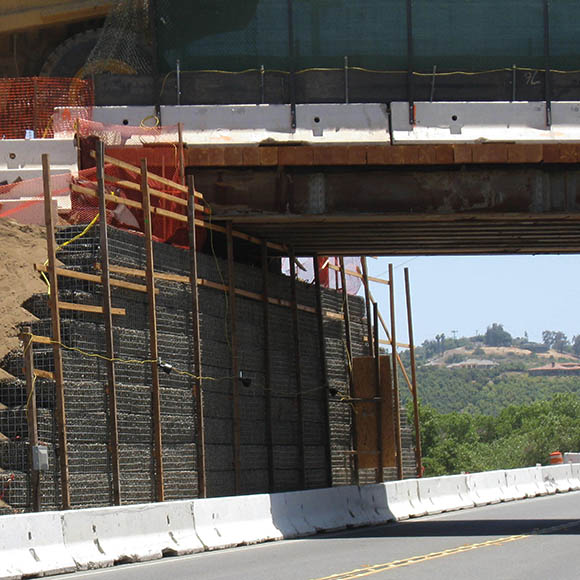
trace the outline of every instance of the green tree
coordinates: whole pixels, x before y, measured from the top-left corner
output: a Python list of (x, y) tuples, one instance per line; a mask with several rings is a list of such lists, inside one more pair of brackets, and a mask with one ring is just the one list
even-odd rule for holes
[(494, 323), (488, 327), (485, 336), (484, 340), (486, 345), (491, 346), (510, 346), (512, 343), (512, 336), (506, 331), (504, 329), (502, 324)]

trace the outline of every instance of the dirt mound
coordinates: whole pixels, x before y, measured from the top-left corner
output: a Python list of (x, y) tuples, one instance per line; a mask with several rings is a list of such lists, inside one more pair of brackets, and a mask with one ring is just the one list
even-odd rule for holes
[(0, 219), (0, 358), (19, 345), (17, 323), (35, 319), (30, 313), (21, 307), (22, 303), (33, 294), (45, 290), (46, 286), (33, 267), (34, 263), (41, 263), (45, 261), (47, 256), (46, 247), (45, 228), (35, 225), (23, 225), (9, 219)]

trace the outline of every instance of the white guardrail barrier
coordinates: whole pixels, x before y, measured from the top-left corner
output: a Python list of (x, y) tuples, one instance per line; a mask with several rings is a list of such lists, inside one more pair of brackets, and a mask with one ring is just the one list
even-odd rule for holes
[(398, 521), (420, 516), (580, 489), (580, 462), (556, 465), (390, 482), (359, 487), (350, 486), (294, 492), (181, 501), (129, 506), (5, 516), (0, 517), (0, 580), (19, 580), (24, 577), (44, 576), (80, 570), (109, 567), (121, 563), (145, 561), (164, 557), (315, 534), (319, 532)]

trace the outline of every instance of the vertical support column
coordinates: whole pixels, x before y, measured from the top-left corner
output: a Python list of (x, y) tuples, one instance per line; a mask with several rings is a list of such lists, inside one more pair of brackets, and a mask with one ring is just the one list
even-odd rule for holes
[(103, 142), (99, 140), (96, 147), (96, 158), (99, 201), (100, 225), (101, 275), (101, 280), (103, 296), (103, 309), (105, 329), (105, 339), (107, 360), (107, 395), (109, 411), (109, 451), (111, 459), (112, 475), (113, 498), (115, 505), (121, 505), (121, 492), (120, 469), (118, 423), (116, 377), (115, 364), (113, 360), (115, 356), (114, 345), (111, 291), (110, 278), (110, 267), (108, 233), (107, 229), (104, 166), (104, 147)]
[(313, 260), (315, 283), (318, 325), (320, 357), (322, 386), (326, 387), (323, 390), (326, 434), (326, 457), (328, 469), (328, 476), (327, 484), (330, 488), (333, 482), (332, 477), (331, 435), (330, 420), (328, 374), (326, 355), (326, 347), (324, 331), (324, 320), (320, 274), (319, 255), (314, 255)]
[(20, 338), (23, 342), (24, 366), (27, 398), (26, 413), (28, 431), (29, 451), (29, 470), (31, 478), (32, 498), (32, 507), (35, 512), (39, 512), (41, 508), (40, 475), (39, 471), (33, 468), (33, 449), (38, 446), (38, 422), (35, 386), (33, 349), (33, 339), (30, 327), (24, 327)]
[(550, 28), (550, 0), (543, 0), (544, 8), (543, 16), (544, 28), (544, 35), (545, 85), (546, 118), (546, 125), (549, 130), (552, 125), (552, 104), (551, 99), (552, 95), (551, 78), (551, 51)]
[(179, 167), (180, 182), (183, 186), (186, 184), (185, 169), (185, 157), (184, 150), (183, 133), (182, 124), (181, 121), (178, 125), (178, 137), (179, 159)]
[(394, 407), (394, 415), (395, 421), (394, 430), (397, 460), (397, 473), (398, 479), (403, 479), (402, 447), (401, 436), (400, 404), (398, 384), (397, 346), (396, 333), (396, 320), (395, 309), (393, 265), (389, 263), (389, 290), (390, 306), (391, 328), (392, 367), (392, 376)]
[(384, 409), (384, 390), (381, 384), (380, 354), (379, 343), (379, 319), (378, 304), (374, 301), (373, 308), (374, 339), (377, 347), (374, 351), (376, 388), (375, 395), (377, 398), (377, 409), (376, 413), (377, 427), (377, 449), (378, 453), (377, 472), (377, 483), (384, 482), (384, 441), (383, 437)]
[[(360, 262), (362, 262), (363, 278), (363, 283), (365, 296), (365, 300), (367, 324), (367, 331), (369, 350), (370, 357), (374, 357), (375, 345), (372, 321), (373, 313), (371, 309), (371, 302), (369, 285), (367, 259), (365, 255)], [(376, 342), (377, 346), (378, 342)]]
[(291, 114), (291, 128), (293, 133), (296, 129), (297, 124), (296, 117), (296, 98), (295, 75), (295, 66), (296, 68), (295, 55), (294, 23), (293, 12), (293, 0), (287, 0), (288, 26), (288, 42), (290, 66), (289, 83)]
[(266, 442), (267, 447), (269, 492), (273, 492), (275, 483), (274, 476), (274, 454), (272, 424), (272, 385), (271, 372), (270, 349), (270, 328), (268, 274), (268, 252), (267, 243), (263, 241), (261, 247), (261, 262), (263, 282), (262, 290), (263, 304), (264, 346), (264, 351), (265, 397)]
[(228, 221), (226, 230), (227, 238), (228, 280), (230, 327), (230, 341), (232, 360), (232, 390), (233, 412), (234, 473), (235, 491), (235, 495), (239, 494), (241, 489), (241, 462), (240, 458), (241, 436), (240, 404), (239, 397), (239, 376), (238, 347), (236, 327), (237, 327), (236, 321), (237, 315), (235, 285), (234, 252), (232, 229), (232, 224)]
[(416, 367), (414, 337), (412, 317), (411, 298), (409, 275), (409, 271), (407, 267), (404, 269), (405, 281), (406, 299), (408, 319), (408, 328), (410, 355), (411, 371), (411, 379), (413, 390), (414, 426), (416, 443), (415, 448), (417, 476), (421, 477), (423, 472), (422, 465), (422, 452), (421, 441), (420, 422), (418, 400), (418, 392), (416, 372)]
[(153, 248), (151, 203), (148, 182), (148, 175), (147, 160), (143, 159), (141, 163), (141, 188), (144, 218), (144, 225), (146, 260), (146, 282), (148, 298), (151, 370), (152, 376), (152, 405), (154, 440), (154, 455), (156, 470), (156, 500), (162, 503), (165, 499), (161, 412), (161, 399), (158, 360), (158, 345), (154, 264)]
[(413, 128), (415, 124), (414, 86), (414, 47), (413, 30), (412, 7), (412, 0), (406, 0), (406, 13), (407, 35), (407, 86), (409, 110), (409, 123)]
[[(347, 365), (349, 388), (349, 397), (354, 398), (354, 389), (352, 367), (352, 340), (350, 318), (350, 312), (347, 289), (346, 273), (345, 269), (344, 258), (340, 256), (339, 261), (339, 265), (343, 297), (344, 311), (344, 319), (346, 343)], [(352, 409), (352, 441), (354, 462), (355, 482), (359, 484), (359, 464), (356, 419), (356, 408), (353, 404)]]
[(295, 364), (296, 380), (298, 404), (299, 436), (299, 448), (301, 472), (301, 485), (302, 489), (306, 489), (307, 483), (306, 474), (305, 451), (304, 418), (304, 410), (303, 387), (301, 365), (300, 342), (300, 330), (297, 303), (296, 272), (295, 263), (296, 257), (292, 248), (289, 252), (290, 269), (291, 299), (294, 344)]
[(70, 509), (70, 491), (66, 411), (61, 344), (60, 315), (58, 281), (56, 273), (56, 247), (50, 176), (50, 170), (49, 155), (42, 155), (45, 220), (47, 232), (48, 267), (48, 275), (50, 287), (49, 294), (49, 303), (51, 314), (54, 367), (54, 376), (56, 396), (56, 416), (58, 431), (58, 438), (62, 505), (63, 509)]
[(197, 412), (197, 435), (196, 439), (197, 455), (198, 487), (198, 495), (203, 498), (207, 496), (206, 469), (204, 410), (204, 403), (202, 377), (202, 361), (200, 327), (200, 310), (198, 285), (197, 240), (197, 230), (195, 214), (195, 188), (193, 176), (188, 177), (188, 223), (190, 270), (190, 279), (192, 306), (192, 336), (196, 378), (194, 384), (194, 395)]

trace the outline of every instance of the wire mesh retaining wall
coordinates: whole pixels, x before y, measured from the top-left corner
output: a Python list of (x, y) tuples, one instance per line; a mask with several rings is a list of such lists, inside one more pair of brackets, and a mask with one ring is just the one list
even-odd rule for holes
[[(268, 492), (270, 476), (274, 492), (301, 488), (303, 454), (307, 488), (329, 485), (326, 449), (328, 437), (324, 414), (328, 388), (322, 383), (317, 315), (311, 312), (299, 311), (302, 389), (304, 394), (303, 447), (301, 451), (296, 374), (289, 307), (269, 304), (271, 380), (268, 387), (264, 369), (263, 303), (237, 297), (237, 333), (239, 348), (239, 368), (253, 380), (240, 390), (240, 493)], [(71, 502), (73, 508), (113, 504), (106, 361), (63, 349)], [(208, 496), (235, 494), (230, 337), (227, 322), (228, 303), (223, 291), (200, 287), (200, 304), (203, 375), (220, 381), (204, 380)], [(155, 499), (155, 469), (151, 407), (151, 368), (148, 364), (116, 364), (122, 503), (151, 501)], [(161, 375), (161, 418), (166, 499), (190, 498), (198, 496), (196, 410), (191, 377), (174, 373)], [(11, 353), (2, 364), (16, 378), (0, 382), (0, 400), (9, 408), (0, 412), (0, 430), (9, 440), (0, 446), (0, 468), (16, 477), (5, 490), (4, 501), (13, 509), (31, 509), (24, 379), (21, 353)], [(160, 359), (183, 371), (194, 373), (191, 331), (191, 296), (188, 284), (158, 280), (157, 307)], [(116, 287), (113, 291), (113, 306), (126, 309), (126, 316), (115, 316), (114, 340), (117, 358), (148, 360), (147, 295)], [(40, 443), (48, 445), (50, 470), (41, 475), (42, 509), (58, 508), (60, 500), (58, 460), (59, 454), (53, 382), (37, 377), (36, 386)], [(63, 310), (61, 324), (62, 344), (92, 353), (105, 354), (103, 320), (99, 314)], [(58, 257), (68, 268), (93, 273), (101, 255), (97, 226), (88, 234), (59, 252)], [(142, 238), (109, 227), (111, 264), (143, 269), (145, 261)], [(60, 284), (60, 299), (81, 304), (102, 304), (101, 285), (62, 277)], [(163, 244), (154, 244), (157, 270), (182, 274), (188, 263), (188, 252)], [(45, 295), (35, 295), (25, 305), (40, 320), (32, 325), (33, 335), (50, 336), (50, 322)], [(326, 356), (336, 361), (331, 382), (343, 393), (347, 387), (344, 348), (337, 337), (334, 352), (329, 341)], [(220, 283), (226, 275), (226, 262), (214, 256), (199, 254), (199, 276)], [(235, 264), (236, 286), (243, 290), (260, 291), (261, 272), (250, 265)], [(54, 370), (51, 345), (34, 345), (34, 368), (46, 371)], [(288, 299), (290, 290), (287, 276), (269, 274), (271, 296)], [(335, 448), (348, 448), (349, 416), (337, 413), (332, 420), (335, 429), (344, 435)], [(298, 302), (308, 307), (316, 304), (314, 288), (298, 284)], [(339, 313), (342, 299), (333, 291), (325, 291), (325, 309)], [(58, 231), (57, 243), (70, 238), (84, 229), (79, 226)], [(336, 469), (338, 483), (349, 480), (350, 464)], [(362, 353), (362, 320), (352, 337)], [(357, 317), (362, 314), (361, 299), (350, 298)], [(271, 418), (267, 418), (267, 396), (271, 396)], [(269, 464), (269, 440), (272, 445), (273, 466)]]

